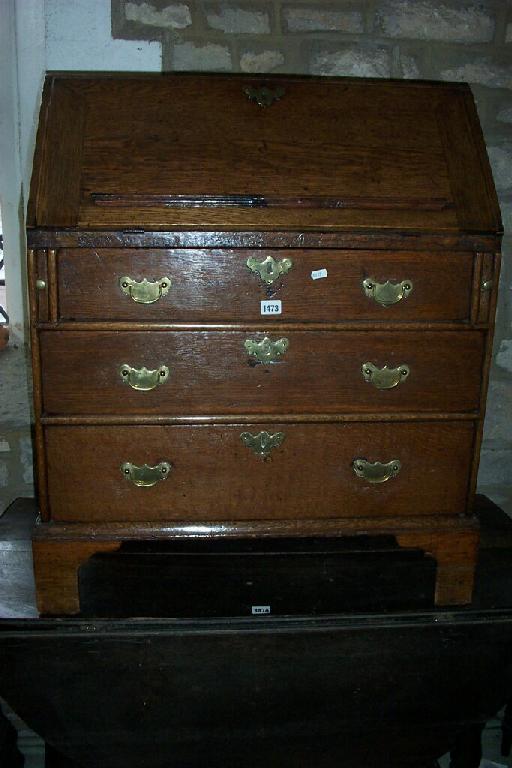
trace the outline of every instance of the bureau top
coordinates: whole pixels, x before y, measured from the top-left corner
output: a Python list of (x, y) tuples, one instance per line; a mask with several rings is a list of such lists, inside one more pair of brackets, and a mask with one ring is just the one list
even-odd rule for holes
[(493, 182), (472, 96), (468, 86), (461, 84), (351, 79), (229, 75), (128, 75), (48, 74), (43, 95), (28, 216), (29, 228), (50, 228), (176, 230), (398, 230), (438, 232), (500, 233), (501, 223)]

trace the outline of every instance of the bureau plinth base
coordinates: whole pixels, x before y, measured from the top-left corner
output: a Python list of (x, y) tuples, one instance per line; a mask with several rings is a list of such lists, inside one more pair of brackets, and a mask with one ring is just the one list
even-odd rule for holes
[(91, 557), (99, 553), (116, 552), (127, 542), (157, 542), (190, 539), (216, 540), (221, 539), (301, 537), (393, 536), (400, 548), (422, 550), (436, 560), (435, 604), (439, 606), (467, 604), (471, 603), (479, 538), (479, 528), (476, 519), (443, 517), (437, 518), (416, 517), (412, 518), (300, 520), (292, 521), (256, 521), (185, 523), (176, 522), (163, 525), (148, 523), (133, 524), (43, 523), (36, 527), (33, 539), (33, 550), (38, 606), (41, 615), (70, 615), (80, 613), (79, 584), (78, 576), (80, 567)]

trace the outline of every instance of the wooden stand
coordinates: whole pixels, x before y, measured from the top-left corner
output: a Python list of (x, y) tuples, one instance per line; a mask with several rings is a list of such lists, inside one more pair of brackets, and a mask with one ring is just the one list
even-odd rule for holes
[[(20, 500), (0, 520), (0, 565), (5, 575), (0, 603), (0, 696), (52, 748), (48, 750), (48, 768), (74, 767), (131, 768), (185, 765), (195, 768), (223, 768), (227, 766), (339, 768), (341, 762), (356, 768), (433, 768), (438, 757), (451, 750), (454, 767), (474, 768), (480, 762), (479, 725), (500, 710), (510, 697), (509, 671), (512, 660), (512, 520), (487, 500), (476, 498), (475, 508), (481, 524), (481, 541), (474, 600), (470, 609), (381, 610), (373, 613), (276, 618), (254, 617), (208, 621), (201, 619), (78, 619), (26, 620), (33, 615), (29, 542), (35, 511), (33, 500)], [(1, 768), (11, 767), (7, 742), (0, 750)]]
[(37, 588), (38, 610), (43, 615), (76, 614), (80, 612), (78, 581), (78, 569), (92, 556), (101, 552), (114, 552), (120, 549), (124, 542), (143, 541), (166, 541), (188, 538), (198, 539), (243, 538), (318, 537), (322, 536), (339, 537), (363, 535), (367, 534), (393, 536), (400, 547), (422, 550), (437, 560), (435, 604), (439, 606), (467, 604), (471, 602), (479, 537), (478, 522), (472, 518), (413, 518), (403, 520), (392, 518), (378, 520), (348, 519), (257, 522), (173, 523), (162, 527), (147, 523), (134, 524), (63, 524), (43, 523), (36, 527), (33, 539), (34, 566)]

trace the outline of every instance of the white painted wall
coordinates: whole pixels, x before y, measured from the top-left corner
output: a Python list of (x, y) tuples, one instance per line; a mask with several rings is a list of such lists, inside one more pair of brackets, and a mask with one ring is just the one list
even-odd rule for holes
[(161, 46), (159, 42), (150, 42), (113, 40), (111, 36), (111, 0), (45, 0), (47, 66), (47, 70), (148, 71), (161, 71)]
[[(20, 115), (27, 106), (26, 93), (28, 99), (36, 97), (29, 64), (35, 64), (38, 71), (43, 65), (44, 58), (36, 65), (37, 59), (45, 45), (38, 42), (45, 37), (41, 35), (41, 27), (44, 23), (43, 15), (37, 13), (40, 0), (24, 0), (23, 7), (12, 0), (0, 0), (0, 204), (2, 208), (2, 218), (4, 241), (5, 271), (7, 286), (7, 304), (12, 327), (12, 337), (15, 342), (23, 335), (26, 308), (24, 270), (24, 211), (23, 166), (28, 152), (27, 141), (28, 127)], [(22, 9), (24, 16), (23, 44), (18, 46), (19, 30), (17, 16)], [(19, 84), (20, 76), (27, 80), (27, 88), (20, 94)], [(30, 57), (28, 61), (21, 60), (30, 50)], [(22, 150), (22, 122), (23, 126), (24, 145)], [(32, 115), (36, 109), (32, 105)]]
[(8, 307), (12, 328), (12, 340), (16, 342), (26, 334), (26, 296), (24, 223), (41, 92), (45, 70), (161, 71), (161, 47), (159, 42), (149, 42), (113, 40), (111, 36), (111, 0), (0, 0), (0, 203), (2, 212)]

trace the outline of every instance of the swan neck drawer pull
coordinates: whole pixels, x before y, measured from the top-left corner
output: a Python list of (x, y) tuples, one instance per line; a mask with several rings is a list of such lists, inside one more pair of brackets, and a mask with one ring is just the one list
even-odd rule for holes
[(168, 277), (163, 277), (155, 281), (148, 281), (146, 277), (141, 281), (137, 281), (127, 276), (119, 278), (119, 285), (123, 293), (137, 303), (144, 304), (150, 304), (154, 303), (167, 294), (171, 286), (171, 279)]
[(267, 86), (252, 86), (244, 88), (244, 92), (248, 99), (255, 102), (259, 107), (269, 107), (275, 102), (281, 99), (285, 94), (285, 89), (279, 86), (274, 88), (271, 88)]
[(365, 480), (370, 483), (382, 483), (392, 478), (397, 476), (401, 469), (401, 462), (397, 459), (393, 459), (387, 463), (375, 462), (370, 462), (363, 458), (355, 458), (352, 464), (353, 470), (357, 476)]
[(244, 342), (244, 346), (249, 356), (256, 358), (257, 362), (265, 364), (273, 363), (279, 360), (285, 353), (289, 346), (288, 339), (284, 338), (273, 341), (269, 337), (265, 337), (260, 341), (248, 339)]
[(276, 261), (272, 256), (268, 255), (261, 263), (255, 257), (250, 257), (246, 263), (247, 267), (253, 272), (257, 274), (265, 285), (271, 285), (278, 279), (292, 268), (293, 264), (292, 260), (288, 258), (284, 258)]
[(157, 483), (166, 479), (169, 475), (172, 465), (165, 461), (163, 461), (154, 466), (150, 466), (146, 464), (138, 466), (130, 462), (126, 462), (121, 465), (120, 469), (124, 477), (138, 487), (152, 487)]
[(165, 365), (161, 365), (156, 369), (150, 370), (143, 366), (138, 369), (131, 366), (125, 363), (119, 367), (119, 373), (122, 381), (133, 389), (141, 391), (149, 391), (166, 381), (169, 375), (169, 368)]
[(285, 438), (285, 433), (279, 432), (272, 434), (266, 431), (262, 431), (255, 435), (248, 432), (241, 433), (240, 437), (243, 443), (252, 450), (255, 454), (265, 458), (269, 456), (270, 452), (275, 448), (280, 446)]
[(372, 299), (377, 303), (384, 307), (389, 307), (408, 297), (414, 288), (411, 280), (404, 280), (398, 283), (394, 283), (387, 281), (383, 283), (379, 283), (372, 278), (368, 278), (363, 280), (362, 284), (364, 293), (368, 298)]
[(371, 362), (365, 362), (361, 367), (363, 378), (368, 382), (378, 389), (385, 390), (393, 388), (406, 380), (410, 374), (410, 370), (409, 366), (405, 364), (401, 364), (395, 368), (388, 368), (387, 365), (380, 369)]

